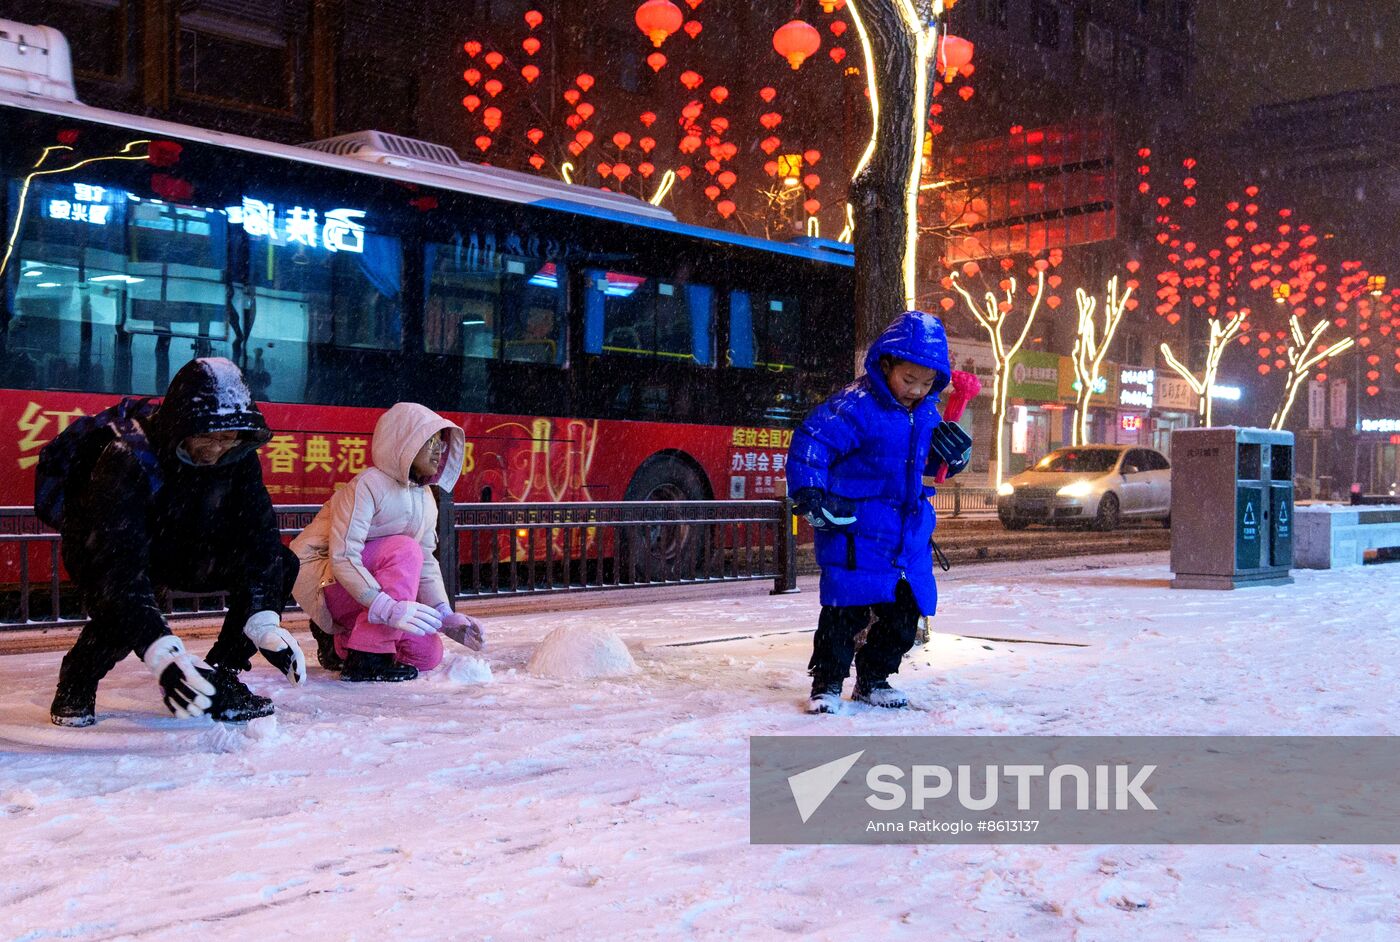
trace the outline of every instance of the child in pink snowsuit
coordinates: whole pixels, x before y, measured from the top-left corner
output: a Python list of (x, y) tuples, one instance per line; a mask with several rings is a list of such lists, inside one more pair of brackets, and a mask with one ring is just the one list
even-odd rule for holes
[(396, 403), (378, 420), (372, 440), (372, 464), (333, 496), (290, 546), (302, 562), (293, 595), (316, 626), (333, 634), (335, 653), (343, 660), (342, 681), (403, 681), (438, 666), (444, 654), (439, 632), (476, 651), (483, 644), (480, 625), (452, 608), (434, 552), (437, 540), (437, 505), (429, 486), (435, 484), (450, 493), (462, 469), (466, 436), (456, 425), (417, 403)]

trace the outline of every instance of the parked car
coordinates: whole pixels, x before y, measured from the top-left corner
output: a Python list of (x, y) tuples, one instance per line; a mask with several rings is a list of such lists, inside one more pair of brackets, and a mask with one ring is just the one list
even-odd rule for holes
[(1055, 525), (1087, 525), (1099, 530), (1113, 530), (1126, 518), (1157, 518), (1170, 527), (1170, 464), (1163, 455), (1152, 449), (1129, 446), (1092, 445), (1054, 450), (1031, 468), (1000, 484), (997, 494), (998, 517), (1007, 530), (1019, 530), (1034, 522)]

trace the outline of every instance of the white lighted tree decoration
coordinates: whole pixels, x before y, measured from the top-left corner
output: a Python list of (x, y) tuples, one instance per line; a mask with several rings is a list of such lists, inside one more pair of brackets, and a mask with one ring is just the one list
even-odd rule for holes
[(1011, 365), (1013, 359), (1023, 346), (1038, 313), (1041, 300), (1045, 295), (1045, 275), (1043, 269), (1038, 269), (1036, 289), (1015, 340), (1008, 344), (1003, 332), (1016, 314), (1017, 280), (1009, 276), (1005, 281), (1005, 297), (1001, 301), (991, 290), (985, 293), (981, 307), (960, 282), (956, 271), (950, 277), (953, 288), (962, 298), (970, 314), (985, 329), (990, 341), (994, 358), (993, 387), (993, 425), (996, 430), (994, 446), (993, 486), (1001, 484), (1005, 466), (1005, 421)]
[(1329, 346), (1317, 342), (1330, 323), (1325, 319), (1319, 320), (1305, 335), (1298, 318), (1295, 314), (1289, 319), (1290, 340), (1286, 353), (1290, 368), (1286, 381), (1282, 403), (1271, 420), (1270, 428), (1277, 430), (1283, 429), (1295, 402), (1298, 392), (1315, 366), (1325, 359), (1330, 359), (1353, 347), (1356, 341), (1351, 337), (1347, 337)]
[(1118, 279), (1115, 275), (1108, 283), (1104, 300), (1102, 326), (1095, 316), (1098, 301), (1081, 288), (1075, 290), (1078, 309), (1077, 334), (1072, 356), (1076, 379), (1076, 400), (1071, 444), (1078, 446), (1088, 444), (1088, 424), (1090, 404), (1097, 388), (1104, 359), (1120, 324), (1127, 303), (1132, 291), (1131, 287), (1119, 297), (1118, 291)]
[(1203, 426), (1211, 426), (1213, 419), (1213, 398), (1208, 392), (1214, 387), (1221, 359), (1229, 344), (1240, 332), (1250, 313), (1248, 307), (1232, 312), (1226, 321), (1215, 319), (1210, 320), (1205, 363), (1202, 373), (1198, 376), (1179, 360), (1174, 354), (1169, 343), (1163, 342), (1160, 348), (1164, 358), (1173, 371), (1188, 383), (1199, 400), (1198, 408)]

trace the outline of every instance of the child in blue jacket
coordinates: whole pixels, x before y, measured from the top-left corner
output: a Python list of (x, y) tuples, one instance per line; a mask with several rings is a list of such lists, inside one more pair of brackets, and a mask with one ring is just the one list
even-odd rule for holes
[[(914, 642), (920, 616), (935, 613), (937, 594), (933, 571), (934, 513), (922, 478), (946, 462), (951, 475), (965, 468), (972, 439), (955, 423), (942, 421), (936, 405), (951, 376), (947, 339), (939, 318), (912, 310), (897, 317), (871, 346), (865, 361), (866, 374), (819, 405), (794, 435), (787, 463), (788, 481), (796, 512), (807, 516), (816, 531), (816, 558), (821, 570), (820, 592), (822, 608), (809, 670), (813, 680), (808, 712), (838, 713), (842, 687), (854, 658), (858, 670), (854, 699), (877, 706), (899, 709), (908, 705), (907, 697), (887, 683)], [(869, 625), (867, 640), (856, 655), (854, 638)]]

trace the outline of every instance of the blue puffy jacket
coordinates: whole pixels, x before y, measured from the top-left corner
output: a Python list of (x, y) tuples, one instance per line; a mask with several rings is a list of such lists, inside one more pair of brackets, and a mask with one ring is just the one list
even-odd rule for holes
[[(897, 317), (871, 346), (865, 361), (866, 374), (819, 405), (794, 435), (786, 464), (789, 494), (810, 486), (849, 499), (855, 506), (856, 523), (842, 530), (816, 533), (816, 558), (822, 572), (820, 590), (822, 605), (866, 605), (894, 601), (899, 578), (906, 578), (924, 615), (935, 613), (937, 594), (933, 571), (932, 536), (936, 519), (922, 479), (930, 452), (932, 431), (940, 422), (937, 397), (952, 376), (946, 336), (942, 322), (932, 315), (911, 310)], [(878, 360), (886, 354), (934, 369), (939, 374), (929, 395), (911, 410), (899, 404), (887, 385)]]

